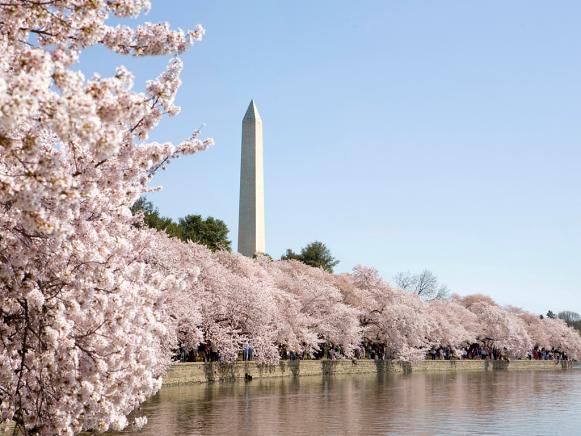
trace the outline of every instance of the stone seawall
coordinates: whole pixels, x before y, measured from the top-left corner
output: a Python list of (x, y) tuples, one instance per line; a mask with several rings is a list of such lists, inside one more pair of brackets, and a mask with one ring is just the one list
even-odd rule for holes
[(170, 367), (164, 379), (164, 386), (168, 386), (192, 383), (221, 382), (243, 379), (247, 376), (256, 378), (314, 376), (349, 374), (368, 374), (375, 373), (382, 374), (436, 371), (482, 371), (505, 370), (543, 370), (566, 369), (572, 367), (572, 362), (515, 360), (510, 362), (500, 361), (472, 360), (429, 360), (413, 362), (362, 360), (355, 361), (345, 360), (294, 360), (292, 361), (282, 361), (272, 366), (259, 365), (254, 362), (240, 362), (232, 364), (215, 362), (211, 363), (176, 363)]

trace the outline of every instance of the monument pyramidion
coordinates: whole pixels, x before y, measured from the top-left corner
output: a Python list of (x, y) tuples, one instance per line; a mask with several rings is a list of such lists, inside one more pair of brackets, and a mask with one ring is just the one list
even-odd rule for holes
[(241, 163), (240, 184), (238, 252), (246, 256), (251, 257), (258, 253), (265, 253), (264, 191), (263, 156), (263, 139), (262, 120), (253, 99), (249, 105), (243, 120), (242, 125)]

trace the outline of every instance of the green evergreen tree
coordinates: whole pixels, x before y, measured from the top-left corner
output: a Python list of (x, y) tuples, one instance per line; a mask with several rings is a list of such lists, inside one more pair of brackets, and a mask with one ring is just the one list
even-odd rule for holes
[(179, 233), (178, 237), (185, 241), (190, 241), (205, 245), (213, 251), (222, 250), (231, 251), (231, 242), (228, 238), (228, 228), (225, 223), (221, 220), (211, 217), (204, 220), (201, 215), (188, 215), (183, 218), (180, 218), (178, 224)]
[(281, 256), (281, 260), (297, 260), (314, 267), (321, 268), (332, 273), (334, 267), (340, 262), (332, 256), (330, 251), (325, 244), (319, 241), (314, 241), (303, 248), (299, 255), (290, 249), (287, 249), (285, 254)]
[(201, 215), (189, 215), (179, 219), (177, 223), (170, 218), (160, 216), (158, 209), (149, 201), (141, 196), (132, 207), (133, 214), (143, 211), (144, 217), (143, 224), (149, 227), (166, 232), (171, 237), (176, 237), (184, 241), (191, 241), (206, 246), (214, 251), (221, 250), (231, 251), (231, 242), (228, 238), (229, 229), (225, 223), (221, 220), (211, 217), (203, 219)]

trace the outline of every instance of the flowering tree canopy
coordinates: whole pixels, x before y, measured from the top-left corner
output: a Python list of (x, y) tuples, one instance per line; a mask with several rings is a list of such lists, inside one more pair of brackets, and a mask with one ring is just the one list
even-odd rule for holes
[(177, 58), (170, 60), (166, 71), (146, 84), (145, 92), (132, 91), (132, 74), (121, 66), (111, 78), (96, 76), (88, 79), (74, 69), (82, 49), (99, 44), (119, 53), (137, 56), (179, 54), (204, 34), (200, 26), (190, 32), (172, 31), (167, 25), (147, 23), (136, 28), (107, 25), (109, 17), (132, 17), (149, 9), (148, 0), (72, 0), (28, 1), (6, 0), (0, 6), (0, 47), (3, 54), (0, 64), (0, 406), (1, 420), (13, 420), (22, 430), (42, 434), (70, 434), (85, 430), (121, 429), (127, 424), (126, 415), (160, 386), (160, 375), (168, 359), (163, 351), (169, 332), (163, 314), (164, 299), (178, 288), (187, 273), (173, 274), (161, 273), (147, 261), (152, 241), (148, 233), (135, 229), (129, 207), (146, 188), (155, 171), (177, 155), (195, 153), (206, 148), (210, 142), (198, 140), (197, 134), (178, 145), (143, 142), (165, 114), (174, 116), (180, 109), (173, 104), (183, 63)]

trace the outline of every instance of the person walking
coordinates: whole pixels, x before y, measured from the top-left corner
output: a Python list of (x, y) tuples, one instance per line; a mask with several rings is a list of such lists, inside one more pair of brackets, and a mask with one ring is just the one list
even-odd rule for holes
[(243, 346), (243, 361), (247, 361), (250, 360), (249, 357), (249, 350), (250, 346), (248, 342), (247, 340)]

